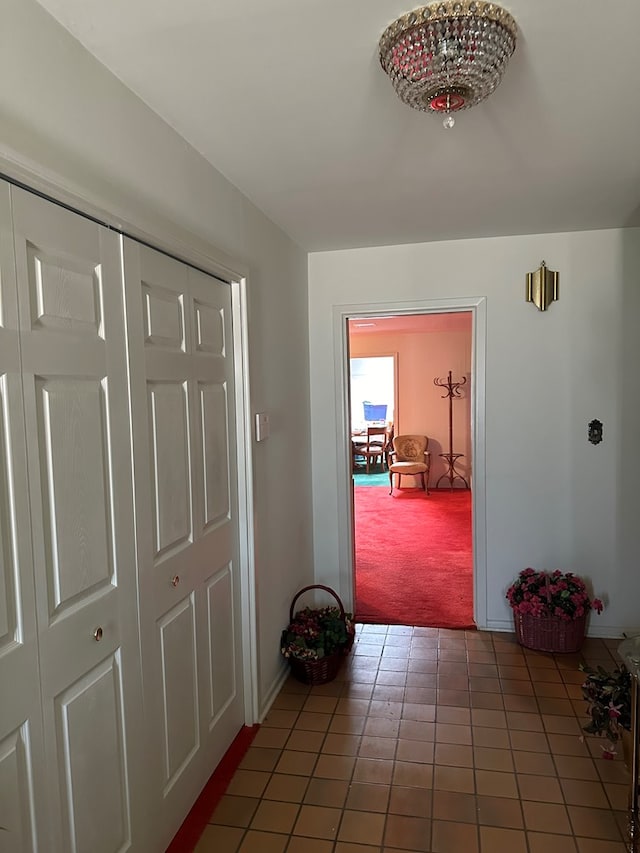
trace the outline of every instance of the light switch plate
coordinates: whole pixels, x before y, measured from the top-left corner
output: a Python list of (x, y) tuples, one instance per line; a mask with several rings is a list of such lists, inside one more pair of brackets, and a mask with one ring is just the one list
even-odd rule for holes
[(256, 441), (262, 441), (269, 437), (269, 415), (266, 413), (256, 413), (255, 417), (256, 427)]

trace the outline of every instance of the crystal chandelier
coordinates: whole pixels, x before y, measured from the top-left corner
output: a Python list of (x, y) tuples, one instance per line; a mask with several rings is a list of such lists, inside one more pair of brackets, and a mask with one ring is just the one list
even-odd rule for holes
[(415, 109), (444, 115), (444, 127), (451, 128), (455, 122), (453, 113), (477, 105), (497, 88), (516, 45), (517, 26), (512, 16), (497, 4), (478, 0), (448, 0), (429, 4), (403, 15), (386, 28), (379, 42), (380, 61), (401, 100)]

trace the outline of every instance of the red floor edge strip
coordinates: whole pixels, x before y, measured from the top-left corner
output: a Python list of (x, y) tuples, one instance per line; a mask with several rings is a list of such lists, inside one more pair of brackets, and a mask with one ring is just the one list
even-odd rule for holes
[(259, 725), (245, 726), (241, 729), (203, 789), (180, 828), (167, 849), (166, 853), (191, 853), (197, 844), (216, 806), (226, 790), (233, 776), (259, 729)]

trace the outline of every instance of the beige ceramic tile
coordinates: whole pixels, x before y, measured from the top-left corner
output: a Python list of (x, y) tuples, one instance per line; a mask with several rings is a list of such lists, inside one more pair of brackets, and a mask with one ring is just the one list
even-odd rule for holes
[(381, 784), (387, 784), (391, 782), (394, 766), (394, 762), (389, 760), (379, 759), (358, 758), (356, 761), (353, 776), (354, 781), (371, 782)]
[[(401, 739), (397, 741), (396, 761), (410, 761), (420, 763), (433, 763), (434, 759), (434, 749), (435, 745), (431, 742), (406, 740)], [(469, 749), (469, 747), (461, 747), (461, 749)]]
[(332, 779), (347, 780), (351, 778), (356, 760), (354, 756), (342, 755), (328, 755), (322, 754), (318, 757), (313, 773), (314, 777)]
[(482, 853), (527, 853), (527, 847), (526, 836), (523, 831), (512, 829), (494, 827), (480, 826), (480, 844)]
[(560, 783), (563, 791), (565, 802), (572, 805), (589, 806), (595, 808), (609, 808), (609, 803), (603, 786), (600, 782), (584, 781), (576, 779), (562, 779)]
[(587, 807), (571, 805), (567, 807), (574, 835), (603, 840), (621, 840), (621, 834), (614, 813), (608, 810), (596, 809)]
[(335, 839), (343, 812), (338, 809), (308, 805), (302, 805), (294, 829), (294, 834), (316, 838)]
[(479, 849), (478, 842), (478, 830), (475, 825), (433, 820), (431, 850), (436, 853), (478, 853)]
[(555, 803), (562, 803), (563, 799), (559, 781), (554, 777), (519, 773), (517, 776), (520, 795), (523, 800), (528, 800)]
[(201, 836), (195, 849), (194, 853), (219, 853), (223, 850), (227, 853), (236, 853), (243, 837), (245, 830), (241, 828), (222, 826), (216, 826), (208, 825)]
[(289, 836), (282, 834), (277, 834), (253, 830), (249, 830), (246, 834), (238, 850), (238, 853), (284, 853), (289, 840)]
[(252, 745), (256, 747), (273, 748), (279, 749), (283, 748), (289, 736), (289, 731), (286, 729), (272, 728), (262, 725), (254, 738)]
[(235, 773), (228, 786), (227, 793), (241, 796), (256, 797), (261, 797), (265, 789), (270, 778), (270, 774), (266, 772), (243, 770), (238, 769)]
[(423, 851), (427, 849), (431, 832), (431, 820), (417, 817), (397, 815), (391, 814), (387, 819), (384, 834), (384, 842), (386, 847), (392, 847), (408, 851)]
[(530, 853), (576, 853), (575, 840), (571, 837), (544, 832), (527, 832)]
[(338, 834), (339, 840), (347, 842), (376, 845), (382, 842), (386, 815), (373, 812), (344, 810)]
[(333, 841), (305, 838), (292, 836), (286, 849), (287, 853), (333, 853), (334, 849)]
[(501, 730), (493, 728), (480, 726), (472, 726), (472, 738), (474, 746), (481, 747), (503, 749), (510, 749), (509, 731), (505, 730)]
[(512, 753), (516, 771), (523, 774), (528, 774), (552, 776), (556, 773), (556, 768), (552, 757), (549, 753), (543, 752), (531, 752), (515, 750)]
[(512, 755), (510, 750), (502, 749), (495, 749), (483, 747), (475, 747), (473, 751), (474, 757), (474, 764), (477, 769), (502, 771), (507, 772), (512, 772), (514, 768)]
[(471, 745), (472, 741), (472, 731), (471, 726), (465, 725), (457, 725), (446, 723), (437, 722), (435, 728), (435, 740), (439, 743), (447, 743), (463, 745)]
[(431, 788), (433, 784), (433, 773), (434, 769), (431, 764), (422, 764), (409, 762), (397, 761), (396, 760), (392, 780), (394, 785), (409, 787)]
[(345, 806), (348, 810), (368, 811), (385, 813), (388, 807), (390, 787), (386, 785), (379, 785), (368, 783), (352, 782), (349, 786), (348, 794)]
[(472, 769), (468, 768), (452, 768), (444, 766), (434, 766), (434, 772), (433, 785), (434, 789), (446, 791), (450, 791), (473, 794), (475, 792), (474, 773)]
[(436, 734), (436, 724), (432, 722), (409, 719), (402, 719), (400, 723), (397, 736), (402, 739), (426, 741), (434, 741)]
[(473, 767), (474, 763), (474, 752), (471, 746), (460, 745), (448, 743), (436, 743), (435, 748), (435, 763), (452, 767)]
[(528, 830), (538, 832), (548, 832), (554, 834), (571, 834), (572, 830), (565, 806), (561, 804), (523, 801), (522, 805), (524, 816), (525, 826)]
[(253, 816), (260, 802), (260, 798), (225, 795), (221, 799), (208, 823), (240, 827), (247, 827), (250, 823)]
[(475, 777), (477, 793), (482, 795), (499, 797), (518, 798), (518, 791), (515, 774), (503, 772), (486, 770), (475, 770)]
[(286, 750), (313, 752), (319, 752), (325, 739), (325, 735), (324, 731), (311, 731), (294, 729), (289, 736), (286, 745)]
[(391, 787), (388, 806), (388, 813), (425, 818), (430, 817), (431, 813), (431, 799), (432, 793), (430, 789), (415, 787), (406, 787), (395, 785)]
[(306, 786), (299, 776), (274, 773), (271, 777), (263, 795), (264, 799), (293, 802), (300, 803), (304, 797)]
[(509, 798), (478, 795), (477, 800), (477, 810), (478, 822), (482, 825), (516, 829), (520, 829), (524, 827), (521, 804), (519, 800)]
[(299, 807), (297, 803), (279, 802), (264, 800), (258, 807), (251, 822), (251, 829), (269, 832), (282, 833), (290, 834), (298, 814)]
[(344, 806), (349, 788), (349, 783), (344, 780), (323, 779), (319, 778), (312, 778), (309, 782), (306, 792), (302, 789), (305, 804), (328, 807), (341, 808)]
[(432, 807), (433, 819), (440, 820), (477, 824), (478, 814), (476, 799), (473, 794), (463, 793), (452, 791), (434, 790)]
[(318, 757), (315, 753), (289, 750), (284, 750), (276, 766), (276, 772), (301, 776), (310, 776), (313, 771), (315, 765)]

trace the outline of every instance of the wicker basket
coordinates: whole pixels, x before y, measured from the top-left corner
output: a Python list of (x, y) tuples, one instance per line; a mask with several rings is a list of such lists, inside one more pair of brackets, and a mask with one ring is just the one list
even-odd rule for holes
[(522, 646), (535, 650), (554, 653), (571, 653), (579, 651), (584, 640), (586, 624), (586, 615), (570, 621), (566, 621), (554, 616), (534, 616), (530, 614), (513, 613), (517, 640)]
[(347, 642), (342, 648), (318, 660), (300, 660), (293, 657), (288, 658), (291, 673), (295, 678), (303, 683), (313, 686), (324, 684), (335, 678), (342, 662), (353, 646), (355, 631), (348, 625), (343, 604), (340, 598), (334, 590), (324, 585), (311, 585), (303, 588), (295, 595), (290, 605), (289, 622), (294, 621), (294, 610), (297, 600), (305, 593), (311, 590), (319, 589), (329, 593), (335, 598), (340, 611), (340, 616), (345, 622), (347, 629)]

